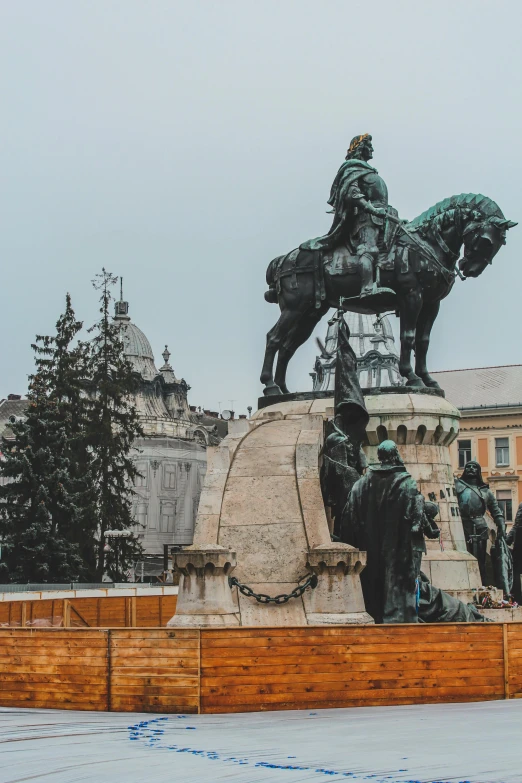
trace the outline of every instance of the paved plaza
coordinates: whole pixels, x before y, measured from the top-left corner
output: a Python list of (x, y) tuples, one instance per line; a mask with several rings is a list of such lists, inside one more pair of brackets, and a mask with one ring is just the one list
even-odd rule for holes
[(260, 781), (295, 783), (333, 779), (379, 783), (521, 783), (522, 750), (519, 738), (522, 715), (522, 700), (463, 704), (412, 706), (218, 715), (167, 715), (75, 712), (67, 711), (0, 709), (0, 783), (39, 783), (137, 783), (142, 781), (196, 783), (226, 781), (253, 783)]

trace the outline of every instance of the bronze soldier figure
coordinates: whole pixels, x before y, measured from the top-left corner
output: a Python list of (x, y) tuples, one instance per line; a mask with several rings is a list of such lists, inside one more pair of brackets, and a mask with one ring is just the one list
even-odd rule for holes
[(367, 162), (373, 158), (372, 136), (367, 133), (353, 138), (348, 149), (345, 162), (340, 168), (333, 183), (328, 204), (333, 207), (334, 219), (329, 232), (324, 236), (302, 244), (300, 249), (317, 250), (332, 249), (344, 244), (358, 256), (361, 274), (361, 299), (374, 295), (377, 289), (375, 278), (376, 264), (379, 253), (379, 243), (383, 236), (388, 208), (388, 190), (384, 181), (378, 174), (377, 170)]
[(505, 520), (494, 495), (487, 484), (483, 481), (480, 464), (475, 461), (470, 461), (466, 465), (460, 478), (456, 481), (455, 485), (460, 513), (462, 519), (466, 541), (468, 551), (477, 558), (483, 586), (487, 584), (486, 567), (486, 559), (488, 535), (488, 525), (484, 515), (488, 510), (497, 526), (497, 538), (505, 538)]
[(367, 473), (354, 484), (341, 520), (341, 540), (367, 552), (367, 565), (361, 573), (361, 582), (366, 608), (377, 623), (418, 622), (416, 580), (419, 575), (420, 557), (414, 542), (422, 533), (425, 509), (415, 481), (407, 470), (393, 441), (385, 440), (379, 446), (376, 452), (381, 465), (371, 465)]
[(321, 484), (325, 506), (329, 507), (334, 521), (333, 533), (337, 538), (340, 534), (341, 516), (353, 485), (360, 477), (366, 465), (366, 459), (361, 448), (369, 418), (358, 377), (357, 366), (357, 358), (349, 342), (350, 333), (342, 311), (338, 310), (335, 318), (338, 324), (334, 398), (335, 416), (326, 439), (323, 454), (323, 466), (321, 474)]
[(522, 563), (522, 503), (520, 503), (515, 518), (514, 524), (507, 537), (507, 543), (513, 546), (512, 555), (513, 553), (513, 583), (512, 592), (513, 596), (517, 602), (522, 605), (522, 589), (521, 585)]

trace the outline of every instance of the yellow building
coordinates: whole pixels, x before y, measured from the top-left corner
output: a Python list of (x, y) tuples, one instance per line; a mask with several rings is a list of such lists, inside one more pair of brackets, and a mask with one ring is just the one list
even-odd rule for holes
[(446, 398), (460, 409), (461, 416), (459, 436), (450, 447), (455, 475), (460, 475), (466, 462), (472, 458), (480, 463), (484, 480), (488, 482), (502, 508), (507, 522), (512, 523), (519, 504), (522, 500), (522, 365), (503, 366), (439, 372), (432, 374), (445, 391)]

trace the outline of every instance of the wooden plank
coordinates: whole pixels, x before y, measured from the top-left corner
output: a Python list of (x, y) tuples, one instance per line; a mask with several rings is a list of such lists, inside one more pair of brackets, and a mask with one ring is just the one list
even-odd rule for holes
[(417, 644), (444, 644), (452, 641), (459, 642), (475, 642), (498, 643), (502, 641), (502, 632), (500, 628), (495, 628), (493, 633), (489, 630), (479, 629), (471, 633), (464, 628), (450, 632), (433, 634), (415, 633), (404, 634), (396, 633), (369, 634), (364, 636), (343, 632), (323, 634), (319, 633), (317, 628), (309, 627), (309, 634), (266, 634), (254, 636), (247, 634), (238, 635), (231, 637), (208, 635), (203, 630), (202, 639), (202, 648), (215, 648), (234, 646), (234, 648), (300, 644), (312, 645), (333, 644), (373, 644), (377, 645), (386, 644), (406, 644), (412, 641)]
[[(373, 661), (332, 663), (326, 664), (321, 661), (321, 665), (307, 663), (270, 665), (261, 664), (244, 666), (240, 665), (223, 667), (224, 666), (202, 666), (202, 673), (206, 678), (213, 677), (228, 677), (237, 678), (251, 675), (262, 677), (276, 675), (305, 675), (320, 672), (326, 673), (330, 672), (338, 674), (342, 671), (359, 672), (384, 672), (389, 671), (406, 672), (410, 670), (424, 671), (429, 672), (440, 668), (447, 670), (448, 668), (444, 661), (436, 660), (427, 661), (416, 659), (409, 661), (377, 660)], [(461, 670), (483, 668), (475, 660), (461, 659), (454, 663), (451, 668)], [(489, 660), (495, 667), (503, 665), (503, 657)]]
[(447, 668), (428, 672), (424, 670), (390, 671), (381, 673), (364, 671), (351, 671), (305, 674), (288, 673), (277, 675), (264, 675), (256, 674), (248, 676), (226, 676), (202, 677), (202, 687), (257, 685), (280, 683), (303, 683), (308, 684), (320, 682), (331, 682), (341, 684), (359, 681), (389, 681), (434, 680), (464, 678), (477, 683), (484, 681), (483, 684), (503, 682), (503, 676), (500, 667), (493, 672), (488, 668), (487, 673), (477, 677), (475, 670)]
[(462, 678), (452, 677), (432, 679), (419, 678), (401, 681), (393, 680), (337, 681), (318, 681), (311, 683), (267, 683), (251, 685), (219, 686), (210, 686), (202, 685), (201, 691), (203, 697), (213, 695), (227, 698), (231, 694), (246, 694), (255, 696), (265, 694), (292, 693), (316, 693), (327, 692), (357, 694), (360, 690), (369, 691), (377, 690), (390, 691), (409, 691), (418, 689), (433, 690), (452, 688), (474, 688), (476, 694), (479, 686), (482, 692), (493, 689), (489, 692), (501, 693), (504, 686), (503, 676), (495, 678)]
[[(201, 629), (203, 638), (218, 638), (231, 639), (237, 637), (262, 637), (266, 635), (275, 636), (306, 636), (310, 633), (324, 635), (352, 635), (358, 638), (367, 638), (392, 633), (396, 635), (415, 635), (419, 633), (432, 637), (438, 634), (444, 634), (465, 631), (471, 633), (477, 632), (481, 633), (488, 632), (494, 635), (501, 634), (501, 626), (497, 624), (471, 623), (445, 623), (441, 624), (427, 624), (373, 625), (361, 626), (357, 625), (333, 626), (308, 626), (254, 627), (206, 628)], [(510, 627), (522, 629), (522, 623), (510, 623)]]
[(79, 701), (84, 698), (91, 698), (95, 696), (104, 697), (106, 690), (106, 682), (89, 682), (88, 687), (83, 683), (65, 683), (58, 688), (52, 683), (39, 683), (19, 681), (13, 681), (2, 686), (2, 700), (11, 694), (17, 694), (25, 692), (36, 692), (41, 695), (47, 694), (46, 698), (52, 699), (59, 698), (60, 694), (76, 695)]
[(148, 640), (157, 639), (198, 639), (199, 631), (196, 629), (190, 629), (141, 628), (134, 629), (116, 629), (114, 632), (115, 639), (127, 639), (140, 638)]
[[(66, 639), (47, 637), (43, 636), (38, 636), (38, 645), (40, 649), (47, 650), (57, 649), (57, 647), (64, 649), (83, 649), (87, 647), (90, 649), (101, 649), (105, 647), (106, 641), (103, 635), (97, 638), (82, 639), (77, 637), (64, 638)], [(21, 636), (4, 638), (0, 637), (0, 649), (4, 650), (21, 649), (21, 650), (34, 647), (34, 637)]]
[(504, 699), (510, 699), (509, 690), (509, 655), (508, 632), (507, 626), (505, 623), (503, 626), (503, 648), (504, 670)]
[(164, 685), (166, 684), (151, 686), (129, 686), (125, 684), (111, 685), (111, 692), (113, 703), (120, 696), (126, 696), (130, 699), (148, 698), (152, 696), (165, 697), (165, 698), (173, 696), (194, 697), (193, 704), (197, 701), (198, 690), (196, 681), (192, 686)]
[(197, 639), (185, 638), (164, 639), (160, 638), (149, 639), (143, 638), (130, 638), (122, 639), (117, 637), (117, 629), (114, 631), (113, 644), (115, 650), (123, 650), (144, 651), (158, 649), (165, 650), (181, 648), (195, 650), (199, 647)]
[(454, 651), (455, 652), (477, 652), (499, 651), (502, 655), (502, 639), (498, 642), (435, 642), (425, 645), (413, 643), (389, 644), (353, 644), (291, 645), (280, 646), (271, 644), (264, 646), (243, 647), (232, 645), (225, 647), (213, 648), (210, 652), (203, 648), (205, 658), (209, 655), (216, 658), (225, 655), (229, 658), (231, 650), (236, 657), (265, 656), (271, 657), (275, 655), (284, 656), (287, 650), (293, 655), (310, 656), (319, 656), (332, 654), (355, 653), (359, 654), (406, 653), (423, 653), (428, 650), (433, 653)]
[(28, 627), (24, 628), (18, 627), (12, 628), (4, 628), (0, 629), (0, 639), (9, 638), (30, 638), (36, 634), (40, 635), (42, 639), (51, 638), (80, 639), (99, 638), (103, 637), (103, 631), (98, 629), (79, 627), (73, 627), (65, 629), (62, 627)]
[[(328, 654), (306, 657), (301, 654), (294, 654), (266, 656), (259, 657), (254, 655), (247, 657), (210, 658), (202, 655), (202, 670), (207, 667), (224, 666), (254, 665), (270, 661), (271, 665), (301, 664), (305, 658), (308, 663), (318, 665), (333, 663), (343, 663), (377, 661), (416, 661), (420, 655), (413, 653), (403, 653), (399, 654), (389, 653), (384, 653), (379, 656), (355, 653), (333, 654)], [(473, 660), (483, 662), (485, 658), (489, 661), (495, 659), (503, 660), (501, 648), (496, 655), (486, 655), (481, 651), (428, 652), (423, 652), (421, 657), (426, 660), (447, 661)], [(229, 651), (229, 655), (233, 656), (233, 651)]]
[[(300, 709), (321, 709), (349, 707), (408, 705), (419, 703), (418, 699), (409, 697), (384, 700), (373, 698), (348, 700), (344, 702), (323, 700), (319, 701), (312, 701)], [(217, 705), (205, 705), (201, 712), (208, 714), (216, 714), (292, 710), (296, 709), (295, 703), (290, 700), (286, 702), (266, 704), (244, 704), (230, 705), (225, 703)], [(432, 694), (423, 699), (421, 703), (447, 703), (462, 702), (462, 697), (456, 696), (446, 696), (440, 697)], [(482, 697), (470, 696), (465, 699), (466, 702), (476, 702), (483, 701)], [(497, 700), (503, 697), (492, 696), (487, 700)]]
[[(175, 699), (170, 696), (145, 696), (140, 697), (138, 696), (115, 696), (113, 700), (113, 712), (139, 712), (143, 710), (150, 713), (150, 706), (159, 707), (158, 711), (179, 712), (184, 711), (186, 707), (194, 707), (193, 712), (197, 711), (197, 696), (176, 696)], [(171, 708), (165, 711), (164, 707)]]
[[(461, 697), (464, 702), (468, 696), (475, 696), (484, 700), (489, 696), (503, 697), (503, 688), (498, 686), (483, 686), (478, 694), (475, 686), (446, 687), (441, 686), (437, 688), (410, 688), (406, 690), (399, 688), (388, 688), (379, 690), (382, 696), (381, 701), (387, 701), (405, 694), (410, 698), (423, 699), (430, 693), (442, 696)], [(319, 699), (318, 694), (312, 695), (308, 693), (289, 693), (284, 691), (280, 693), (249, 694), (247, 699), (244, 695), (229, 692), (224, 696), (202, 696), (203, 705), (216, 706), (224, 702), (228, 704), (274, 704), (278, 702), (293, 700), (296, 705), (305, 704), (313, 699), (317, 703)], [(361, 688), (356, 690), (351, 690), (349, 694), (339, 691), (328, 691), (325, 695), (325, 699), (332, 702), (349, 702), (356, 699), (375, 698), (377, 691), (367, 688)], [(297, 705), (294, 709), (301, 709)]]
[(44, 674), (65, 676), (87, 670), (93, 676), (105, 676), (106, 672), (106, 666), (104, 662), (97, 665), (90, 664), (87, 668), (81, 664), (71, 665), (64, 664), (62, 665), (52, 665), (48, 664), (42, 665), (34, 664), (31, 660), (27, 660), (22, 664), (13, 664), (6, 668), (4, 672), (0, 673), (0, 678), (7, 674)]
[(194, 683), (199, 682), (199, 678), (197, 674), (197, 669), (194, 675), (189, 675), (184, 672), (180, 674), (176, 673), (164, 675), (153, 675), (145, 674), (140, 676), (125, 674), (112, 673), (112, 681), (113, 685), (123, 685), (132, 686), (134, 685), (142, 687), (148, 685), (156, 687), (159, 684), (164, 683), (179, 686), (188, 686), (192, 687)]
[[(124, 670), (126, 675), (144, 678), (151, 676), (163, 676), (168, 677), (173, 676), (173, 671), (181, 671), (184, 676), (199, 676), (199, 670), (196, 664), (193, 666), (184, 666), (178, 670), (168, 666), (163, 668), (159, 667), (151, 668), (146, 666), (140, 667), (130, 666), (126, 666)], [(115, 673), (113, 670), (112, 676), (113, 678), (123, 676), (122, 669), (117, 669)]]
[(110, 629), (107, 633), (107, 644), (106, 648), (107, 666), (107, 693), (106, 697), (107, 703), (107, 711), (112, 711), (113, 706), (112, 703), (112, 675), (113, 671), (112, 650), (112, 646), (113, 642), (112, 637), (112, 632)]

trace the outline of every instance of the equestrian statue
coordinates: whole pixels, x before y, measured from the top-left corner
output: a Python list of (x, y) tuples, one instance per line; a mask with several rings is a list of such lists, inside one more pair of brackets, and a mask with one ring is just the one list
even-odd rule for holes
[[(307, 241), (286, 255), (275, 258), (268, 266), (266, 278), (269, 288), (265, 295), (266, 301), (279, 304), (281, 314), (275, 326), (268, 332), (264, 363), (261, 375), (265, 395), (287, 394), (286, 373), (288, 364), (297, 349), (307, 340), (322, 317), (333, 307), (361, 313), (376, 314), (394, 311), (400, 316), (400, 372), (408, 386), (440, 388), (429, 373), (426, 361), (432, 327), (439, 311), (440, 303), (451, 291), (456, 277), (478, 277), (487, 267), (506, 240), (506, 231), (518, 224), (505, 218), (497, 204), (485, 195), (467, 193), (444, 199), (410, 222), (400, 219), (396, 210), (389, 205), (387, 185), (369, 161), (373, 158), (372, 136), (367, 133), (353, 139), (332, 186), (329, 201), (334, 217), (330, 231), (324, 236)], [(411, 351), (415, 350), (415, 370), (411, 362)], [(277, 353), (275, 376), (273, 369)]]

